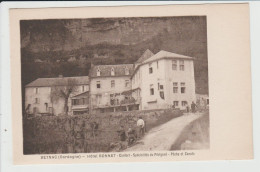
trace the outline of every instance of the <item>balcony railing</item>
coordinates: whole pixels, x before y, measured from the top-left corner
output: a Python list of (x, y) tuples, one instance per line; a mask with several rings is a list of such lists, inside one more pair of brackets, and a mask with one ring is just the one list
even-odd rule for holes
[(136, 104), (140, 104), (141, 100), (141, 97), (140, 97), (136, 99), (132, 98), (128, 99), (124, 99), (120, 101), (118, 100), (117, 102), (117, 99), (112, 100), (111, 99), (109, 103), (103, 104), (99, 104), (93, 105), (94, 107), (99, 108), (115, 107), (122, 106), (132, 105)]
[(83, 109), (88, 108), (88, 104), (81, 104), (77, 105), (72, 105), (71, 109), (73, 110), (78, 109)]

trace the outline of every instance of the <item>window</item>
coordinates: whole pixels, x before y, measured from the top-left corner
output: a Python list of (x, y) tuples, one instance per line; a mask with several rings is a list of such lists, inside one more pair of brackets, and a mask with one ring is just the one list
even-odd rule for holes
[(45, 108), (47, 112), (48, 110), (48, 103), (45, 103)]
[(178, 83), (177, 82), (173, 82), (173, 93), (178, 93)]
[(162, 84), (161, 86), (159, 82), (158, 84), (158, 90), (163, 90), (164, 88), (164, 86)]
[(176, 108), (178, 105), (178, 101), (173, 101), (173, 104)]
[(31, 109), (31, 104), (28, 104), (25, 110), (27, 113), (30, 113)]
[(97, 72), (97, 76), (100, 76), (100, 69), (98, 67)]
[(129, 70), (126, 66), (125, 71), (125, 75), (129, 75)]
[(115, 86), (115, 80), (111, 80), (111, 88), (114, 88)]
[(177, 70), (177, 60), (172, 60), (172, 70)]
[(101, 94), (97, 94), (96, 96), (97, 104), (100, 105), (101, 103), (102, 95)]
[(82, 87), (82, 92), (86, 91), (85, 90), (85, 87), (83, 85)]
[(149, 74), (153, 73), (153, 69), (150, 63), (149, 65)]
[(149, 72), (150, 74), (153, 73), (153, 68), (151, 67), (149, 67)]
[(35, 88), (35, 93), (38, 94), (39, 92), (39, 88)]
[(130, 85), (130, 84), (129, 80), (125, 80), (125, 87), (129, 87)]
[(160, 85), (160, 89), (163, 90), (163, 85)]
[(89, 104), (89, 99), (87, 98), (83, 98), (83, 103), (85, 104)]
[(180, 60), (180, 70), (183, 71), (184, 71), (184, 60)]
[(111, 76), (114, 76), (115, 75), (114, 68), (111, 68)]
[(157, 70), (159, 68), (159, 64), (157, 60)]
[(187, 105), (187, 101), (182, 101), (182, 106), (186, 106)]
[(77, 104), (76, 99), (72, 99), (72, 105), (76, 105)]
[(41, 101), (40, 100), (39, 98), (35, 98), (35, 104), (37, 104)]
[(150, 87), (150, 95), (154, 95), (154, 91), (153, 84), (151, 84)]
[(185, 93), (185, 83), (181, 83), (181, 93)]
[(101, 88), (101, 86), (100, 81), (97, 81), (96, 84), (97, 88)]
[(164, 99), (164, 91), (160, 91), (160, 95), (161, 99)]
[(72, 99), (72, 105), (83, 105), (88, 104), (88, 99), (86, 98), (82, 98), (80, 99)]
[(114, 94), (110, 94), (110, 105), (114, 105), (115, 103), (115, 95)]

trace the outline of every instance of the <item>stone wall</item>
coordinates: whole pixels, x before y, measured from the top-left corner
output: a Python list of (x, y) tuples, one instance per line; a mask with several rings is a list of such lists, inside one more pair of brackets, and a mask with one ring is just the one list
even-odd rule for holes
[[(24, 146), (24, 154), (33, 154), (76, 153), (99, 152), (107, 152), (111, 151), (111, 144), (119, 141), (118, 133), (117, 132), (123, 125), (126, 131), (129, 127), (136, 128), (136, 122), (141, 115), (146, 123), (146, 132), (150, 129), (166, 122), (171, 119), (182, 115), (181, 110), (175, 110), (169, 109), (167, 110), (133, 111), (98, 114), (92, 115), (70, 116), (44, 116), (31, 118), (23, 120)], [(94, 122), (98, 124), (98, 128), (94, 131), (93, 126)]]

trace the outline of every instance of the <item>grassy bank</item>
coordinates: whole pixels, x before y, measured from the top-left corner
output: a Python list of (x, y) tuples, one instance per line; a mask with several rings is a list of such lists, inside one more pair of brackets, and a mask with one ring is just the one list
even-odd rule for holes
[(204, 115), (198, 119), (192, 122), (187, 126), (184, 129), (174, 144), (172, 145), (171, 150), (188, 150), (205, 149), (209, 149), (209, 142), (210, 138), (209, 133), (209, 113), (207, 110)]

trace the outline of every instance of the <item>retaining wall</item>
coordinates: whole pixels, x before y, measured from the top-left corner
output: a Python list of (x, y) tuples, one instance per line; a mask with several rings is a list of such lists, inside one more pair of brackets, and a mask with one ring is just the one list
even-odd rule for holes
[[(124, 126), (126, 131), (129, 127), (136, 128), (136, 122), (139, 116), (142, 116), (146, 124), (146, 129), (147, 131), (152, 128), (168, 121), (171, 119), (182, 115), (181, 110), (175, 110), (169, 109), (167, 110), (152, 110), (140, 111), (118, 112), (90, 115), (68, 116), (43, 116), (26, 119), (23, 119), (24, 147), (24, 154), (39, 154), (72, 153), (102, 152), (107, 152), (111, 151), (111, 144), (119, 141), (118, 132), (120, 126)], [(93, 123), (99, 124), (97, 130), (93, 130)]]

